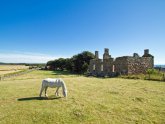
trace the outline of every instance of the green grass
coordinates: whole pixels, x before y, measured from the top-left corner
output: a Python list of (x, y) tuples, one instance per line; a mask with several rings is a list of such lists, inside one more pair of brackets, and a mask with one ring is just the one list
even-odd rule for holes
[(120, 78), (129, 79), (139, 79), (146, 80), (159, 81), (165, 81), (165, 73), (163, 72), (157, 72), (159, 73), (152, 74), (148, 75), (150, 74), (143, 74), (129, 75), (123, 75), (119, 76)]
[[(106, 124), (132, 124), (136, 123), (153, 124), (165, 124), (165, 83), (163, 82), (152, 81), (142, 80), (138, 80), (115, 78), (100, 78), (86, 77), (75, 75), (70, 75), (65, 72), (64, 74), (60, 72), (46, 71), (33, 71), (33, 72), (13, 78), (7, 79), (3, 81), (0, 81), (0, 123), (5, 124), (31, 124), (35, 123), (42, 124), (46, 123), (55, 124), (67, 123), (76, 124), (81, 123)], [(49, 77), (58, 77), (63, 78), (67, 86), (68, 90), (68, 97), (67, 99), (54, 96), (55, 89), (48, 89), (49, 99), (38, 99), (42, 79)]]

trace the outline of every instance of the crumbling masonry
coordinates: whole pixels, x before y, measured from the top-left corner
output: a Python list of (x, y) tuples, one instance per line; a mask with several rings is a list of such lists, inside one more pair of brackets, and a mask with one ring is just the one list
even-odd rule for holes
[(110, 76), (114, 74), (114, 73), (121, 74), (135, 74), (146, 73), (146, 70), (154, 67), (154, 57), (150, 54), (148, 49), (144, 50), (144, 55), (141, 57), (136, 53), (133, 54), (133, 56), (128, 56), (118, 57), (114, 60), (109, 53), (109, 49), (107, 48), (105, 48), (103, 56), (103, 59), (99, 59), (99, 55), (98, 51), (95, 51), (95, 58), (90, 61), (89, 69), (89, 73), (92, 75), (101, 76)]

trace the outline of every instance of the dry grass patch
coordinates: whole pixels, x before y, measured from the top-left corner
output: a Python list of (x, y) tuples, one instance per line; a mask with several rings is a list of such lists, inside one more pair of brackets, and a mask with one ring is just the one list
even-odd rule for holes
[(11, 73), (20, 71), (21, 70), (28, 69), (29, 67), (30, 66), (20, 65), (0, 65), (0, 75)]

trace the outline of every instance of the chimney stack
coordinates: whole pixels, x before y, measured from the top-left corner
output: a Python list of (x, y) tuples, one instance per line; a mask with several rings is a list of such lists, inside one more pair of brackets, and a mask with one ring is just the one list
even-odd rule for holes
[(148, 55), (149, 53), (149, 49), (145, 49), (144, 51), (144, 55)]
[(109, 49), (107, 48), (104, 49), (103, 59), (110, 59), (111, 57), (109, 54)]
[(109, 56), (109, 50), (110, 49), (106, 48), (104, 49), (104, 53), (108, 54)]
[(95, 51), (95, 58), (98, 59), (99, 59), (99, 55), (98, 51)]

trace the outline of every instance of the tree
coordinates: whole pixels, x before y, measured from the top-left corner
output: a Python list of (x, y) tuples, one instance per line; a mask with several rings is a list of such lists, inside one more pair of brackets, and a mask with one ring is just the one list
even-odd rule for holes
[(66, 58), (65, 60), (66, 64), (65, 65), (65, 69), (71, 72), (73, 72), (73, 63), (72, 58)]
[(63, 71), (65, 69), (66, 61), (64, 58), (60, 58), (57, 60), (58, 64), (58, 68)]
[(90, 60), (94, 58), (94, 54), (92, 54), (92, 53), (88, 51), (85, 51), (83, 52), (73, 56), (72, 58), (73, 66), (73, 71), (76, 73), (83, 73), (87, 71), (90, 61)]
[(48, 65), (50, 67), (47, 69), (53, 70), (54, 68), (54, 61), (52, 60), (50, 61), (48, 61), (46, 65), (46, 69)]
[(71, 58), (65, 58), (67, 59), (61, 58), (57, 59), (53, 61), (49, 61), (47, 62), (47, 66), (50, 66), (50, 69), (53, 70), (61, 70), (63, 71), (65, 69), (71, 72), (76, 73), (83, 73), (87, 71), (90, 61), (90, 60), (94, 58), (94, 54), (88, 51), (85, 51), (83, 52), (75, 55)]

